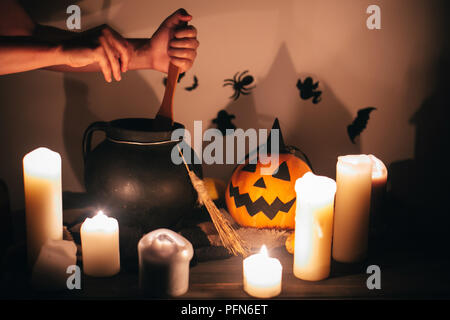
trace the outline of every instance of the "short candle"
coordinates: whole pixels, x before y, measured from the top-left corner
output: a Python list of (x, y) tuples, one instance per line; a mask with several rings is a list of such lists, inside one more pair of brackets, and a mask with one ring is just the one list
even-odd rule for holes
[(193, 255), (193, 248), (191, 243), (182, 236), (168, 229), (161, 228), (153, 231), (142, 237), (138, 244), (139, 266), (139, 283), (141, 291), (154, 297), (179, 296), (187, 292), (189, 285), (189, 265)]
[(267, 247), (263, 245), (260, 252), (243, 260), (243, 281), (244, 291), (253, 297), (262, 298), (269, 298), (277, 296), (281, 293), (282, 283), (282, 266), (278, 259), (269, 257), (267, 251)]
[(116, 275), (120, 270), (119, 232), (118, 223), (116, 219), (105, 216), (101, 210), (92, 218), (87, 218), (81, 227), (81, 232), (80, 230), (82, 247), (83, 269), (84, 273), (91, 276), (100, 277), (106, 277)]

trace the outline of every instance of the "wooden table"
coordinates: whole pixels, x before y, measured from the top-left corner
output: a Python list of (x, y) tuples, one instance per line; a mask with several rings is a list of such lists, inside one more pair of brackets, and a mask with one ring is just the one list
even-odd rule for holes
[[(399, 299), (412, 298), (417, 299), (450, 298), (450, 257), (448, 247), (447, 224), (437, 224), (433, 221), (421, 220), (416, 225), (420, 227), (405, 226), (401, 216), (397, 225), (394, 221), (389, 231), (370, 238), (369, 258), (363, 263), (356, 265), (348, 265), (332, 262), (331, 274), (328, 279), (317, 282), (302, 281), (293, 276), (293, 257), (282, 247), (271, 251), (270, 255), (279, 258), (283, 266), (283, 281), (282, 294), (275, 299)], [(20, 265), (8, 274), (3, 275), (0, 297), (6, 299), (141, 299), (138, 288), (138, 272), (124, 270), (116, 276), (109, 278), (94, 278), (82, 276), (82, 290), (67, 290), (57, 293), (42, 293), (33, 291), (29, 288), (26, 271)], [(190, 268), (190, 284), (189, 291), (178, 299), (251, 299), (242, 289), (242, 257), (233, 257), (228, 259), (200, 262)], [(378, 265), (381, 270), (381, 290), (368, 290), (366, 283), (369, 276), (366, 272), (368, 265)]]
[[(282, 294), (275, 299), (399, 299), (412, 298), (416, 299), (445, 298), (450, 297), (450, 260), (438, 256), (434, 259), (417, 254), (409, 253), (405, 255), (394, 252), (384, 254), (383, 258), (375, 257), (360, 265), (346, 265), (333, 262), (331, 275), (328, 279), (317, 282), (310, 282), (301, 280), (294, 277), (292, 267), (293, 257), (281, 247), (270, 254), (279, 258), (283, 266), (283, 281)], [(179, 299), (251, 299), (242, 289), (242, 257), (233, 257), (228, 259), (204, 262), (191, 267), (189, 291)], [(39, 293), (25, 289), (9, 296), (3, 290), (2, 298), (49, 299), (137, 299), (146, 298), (139, 295), (137, 273), (123, 271), (116, 276), (109, 278), (94, 278), (86, 276), (82, 277), (82, 289), (55, 293)], [(367, 279), (370, 275), (366, 273), (367, 265), (376, 264), (381, 267), (381, 290), (368, 290), (366, 283)]]

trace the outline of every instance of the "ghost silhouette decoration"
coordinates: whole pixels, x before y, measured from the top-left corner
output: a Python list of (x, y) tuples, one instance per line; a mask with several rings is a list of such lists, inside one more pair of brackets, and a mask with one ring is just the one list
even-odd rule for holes
[(226, 135), (226, 130), (229, 129), (236, 129), (236, 126), (232, 123), (231, 119), (235, 119), (235, 115), (231, 114), (228, 114), (228, 112), (224, 110), (220, 110), (217, 115), (217, 118), (213, 119), (212, 122), (217, 125), (217, 127), (224, 136)]
[(319, 85), (319, 82), (314, 83), (312, 78), (311, 77), (307, 77), (303, 82), (299, 79), (296, 86), (300, 92), (300, 95), (301, 99), (306, 100), (312, 98), (312, 100), (313, 104), (317, 104), (321, 101), (321, 97), (322, 91), (317, 90)]

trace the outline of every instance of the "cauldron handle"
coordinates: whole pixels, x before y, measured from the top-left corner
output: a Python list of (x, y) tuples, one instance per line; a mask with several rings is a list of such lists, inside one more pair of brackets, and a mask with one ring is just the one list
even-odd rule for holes
[(82, 144), (83, 150), (83, 158), (85, 162), (88, 154), (91, 150), (92, 135), (94, 132), (100, 130), (104, 132), (109, 123), (101, 121), (99, 121), (91, 124), (85, 131), (83, 137), (83, 146)]

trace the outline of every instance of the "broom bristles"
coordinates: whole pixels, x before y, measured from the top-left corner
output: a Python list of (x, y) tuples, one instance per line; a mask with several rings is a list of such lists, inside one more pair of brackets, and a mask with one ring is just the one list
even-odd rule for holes
[(202, 180), (191, 170), (189, 168), (183, 155), (179, 148), (179, 151), (189, 175), (191, 181), (194, 188), (198, 194), (198, 201), (200, 205), (204, 205), (206, 208), (218, 233), (220, 239), (225, 248), (232, 254), (237, 256), (238, 255), (247, 256), (249, 251), (247, 246), (233, 227), (228, 219), (224, 217), (213, 201), (210, 197)]

